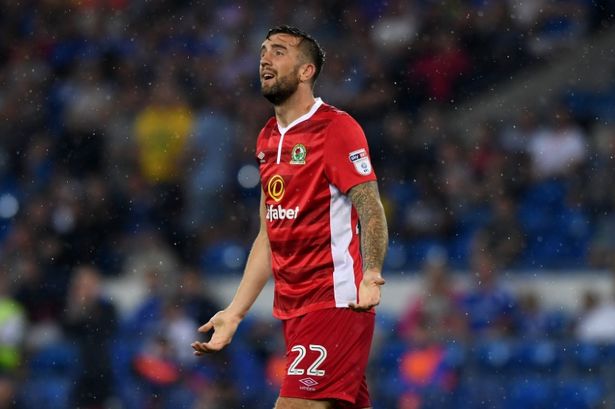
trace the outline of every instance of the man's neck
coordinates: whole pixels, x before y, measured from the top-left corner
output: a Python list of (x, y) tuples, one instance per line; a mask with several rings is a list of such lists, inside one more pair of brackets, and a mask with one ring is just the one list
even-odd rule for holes
[(275, 114), (277, 122), (280, 127), (285, 128), (294, 121), (309, 112), (315, 102), (315, 98), (311, 92), (299, 92), (299, 90), (281, 105), (274, 106)]

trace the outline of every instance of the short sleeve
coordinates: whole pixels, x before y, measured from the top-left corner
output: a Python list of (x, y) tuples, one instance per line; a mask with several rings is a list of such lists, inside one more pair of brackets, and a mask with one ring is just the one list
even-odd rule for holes
[(350, 116), (342, 113), (334, 119), (328, 127), (324, 147), (325, 173), (330, 182), (345, 194), (353, 187), (362, 183), (376, 180), (376, 176), (371, 164), (367, 141), (364, 133), (359, 124)]

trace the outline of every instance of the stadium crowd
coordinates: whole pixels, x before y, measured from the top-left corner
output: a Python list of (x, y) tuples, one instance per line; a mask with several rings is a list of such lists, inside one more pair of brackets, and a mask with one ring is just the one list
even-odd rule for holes
[[(320, 40), (328, 55), (316, 95), (354, 115), (366, 130), (392, 234), (387, 271), (438, 269), (427, 274), (426, 297), (401, 317), (389, 317), (395, 332), (384, 329), (382, 348), (375, 353), (374, 373), (390, 383), (378, 383), (375, 396), (402, 409), (419, 407), (433, 391), (457, 391), (455, 377), (461, 369), (481, 371), (479, 361), (432, 371), (448, 350), (442, 346), (466, 344), (471, 333), (480, 340), (536, 337), (552, 332), (554, 339), (583, 339), (583, 325), (570, 317), (554, 330), (534, 296), (500, 292), (458, 291), (447, 287), (446, 268), (475, 272), (482, 286), (501, 270), (592, 268), (615, 268), (615, 196), (611, 187), (615, 168), (615, 120), (578, 114), (562, 95), (561, 103), (538, 112), (531, 106), (512, 119), (490, 118), (464, 134), (445, 118), (457, 104), (478, 96), (496, 82), (515, 78), (562, 55), (611, 24), (615, 7), (612, 1), (566, 0), (336, 1), (283, 2), (156, 0), (0, 1), (0, 329), (0, 408), (165, 408), (169, 407), (232, 408), (271, 402), (280, 375), (280, 342), (273, 322), (247, 322), (234, 348), (197, 366), (188, 347), (196, 327), (216, 311), (215, 278), (222, 274), (238, 274), (258, 225), (255, 215), (260, 190), (253, 151), (256, 135), (272, 111), (259, 92), (256, 55), (268, 27), (283, 23), (296, 24)], [(124, 277), (141, 279), (147, 295), (128, 315), (104, 295), (104, 280)], [(612, 305), (588, 293), (579, 320), (596, 309), (612, 318)], [(422, 380), (403, 383), (395, 369), (404, 361), (406, 373)], [(422, 353), (416, 358), (386, 360), (410, 348)], [(446, 254), (446, 261), (429, 259), (434, 252)], [(455, 403), (433, 401), (430, 408)], [(475, 385), (465, 386), (465, 398)]]

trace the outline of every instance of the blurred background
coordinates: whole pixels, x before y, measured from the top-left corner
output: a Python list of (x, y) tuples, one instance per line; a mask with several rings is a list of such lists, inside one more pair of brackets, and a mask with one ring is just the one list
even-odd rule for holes
[(259, 180), (254, 155), (256, 135), (273, 110), (259, 94), (258, 51), (268, 28), (282, 23), (293, 24), (316, 36), (328, 54), (315, 94), (352, 114), (366, 130), (389, 222), (390, 244), (384, 274), (387, 279), (368, 373), (375, 409), (454, 408), (615, 408), (615, 31), (614, 0), (457, 0), (257, 1), (0, 0), (0, 408), (271, 409), (284, 371), (280, 325), (271, 318), (271, 285), (242, 325), (232, 345), (222, 353), (196, 360), (190, 348), (198, 326), (229, 301), (258, 227)]

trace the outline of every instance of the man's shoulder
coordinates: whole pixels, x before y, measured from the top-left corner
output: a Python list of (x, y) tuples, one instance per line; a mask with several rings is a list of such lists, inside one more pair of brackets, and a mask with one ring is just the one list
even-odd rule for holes
[(276, 120), (274, 116), (273, 116), (269, 118), (261, 129), (258, 136), (260, 140), (260, 138), (269, 136), (274, 129), (276, 129), (276, 124), (277, 126)]
[(329, 126), (333, 125), (333, 128), (336, 129), (339, 127), (348, 128), (346, 127), (360, 126), (356, 120), (348, 113), (334, 106), (326, 104), (323, 104), (316, 114), (314, 119), (326, 122)]
[(332, 120), (346, 119), (348, 118), (353, 119), (347, 112), (332, 105), (324, 103), (322, 105), (316, 113), (316, 115), (325, 118)]

